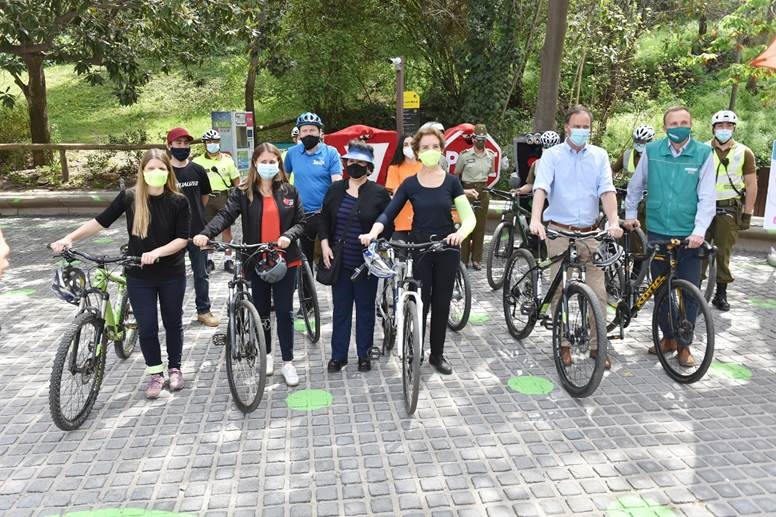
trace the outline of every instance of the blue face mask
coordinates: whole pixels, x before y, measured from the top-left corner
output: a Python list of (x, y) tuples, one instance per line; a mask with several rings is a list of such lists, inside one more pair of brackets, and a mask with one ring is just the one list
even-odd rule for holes
[(268, 180), (273, 179), (277, 175), (279, 171), (279, 167), (278, 163), (257, 163), (256, 166), (258, 172), (261, 178)]
[(683, 142), (689, 138), (691, 131), (691, 127), (672, 127), (667, 129), (667, 135), (670, 140), (675, 143), (679, 143)]
[(645, 151), (646, 145), (647, 144), (641, 143), (635, 143), (634, 146), (634, 150), (639, 153), (643, 153)]
[(718, 129), (714, 131), (714, 133), (716, 138), (720, 143), (724, 144), (732, 138), (733, 134), (733, 130), (729, 129)]
[(207, 143), (206, 146), (207, 152), (211, 154), (217, 154), (220, 150), (220, 144), (218, 143)]
[(585, 128), (571, 128), (570, 137), (571, 142), (576, 146), (581, 147), (587, 144), (589, 140), (590, 134), (590, 130)]

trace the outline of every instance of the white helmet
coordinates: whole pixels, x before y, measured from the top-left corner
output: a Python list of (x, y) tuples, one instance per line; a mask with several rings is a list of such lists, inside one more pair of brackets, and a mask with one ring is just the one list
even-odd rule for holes
[(444, 127), (440, 122), (432, 121), (428, 121), (421, 126), (420, 129), (426, 129), (430, 128), (435, 129), (443, 133), (444, 133)]
[(544, 149), (549, 148), (554, 146), (560, 143), (560, 137), (558, 133), (552, 130), (548, 130), (541, 134), (540, 141)]
[(201, 140), (204, 141), (208, 141), (218, 140), (222, 139), (218, 131), (214, 129), (209, 129), (211, 130), (208, 130), (202, 135)]
[(648, 142), (653, 140), (655, 136), (655, 131), (653, 127), (648, 125), (642, 125), (635, 128), (632, 135), (634, 141), (644, 142)]
[(295, 126), (294, 126), (291, 131), (291, 136), (292, 138), (298, 136), (299, 134), (299, 128)]
[(734, 124), (734, 125), (738, 123), (738, 119), (736, 114), (730, 110), (721, 110), (716, 113), (712, 116), (711, 123), (712, 127), (718, 123), (728, 122)]

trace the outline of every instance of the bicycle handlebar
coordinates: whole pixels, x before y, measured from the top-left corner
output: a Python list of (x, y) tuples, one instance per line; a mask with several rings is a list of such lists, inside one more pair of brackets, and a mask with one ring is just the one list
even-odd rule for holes
[[(648, 242), (648, 248), (650, 252), (664, 247), (669, 249), (679, 247), (687, 247), (688, 239), (671, 239), (652, 241)], [(707, 241), (704, 241), (698, 249), (701, 251), (701, 258), (705, 258), (717, 254), (717, 247), (711, 244)]]
[(533, 197), (533, 192), (527, 193), (523, 193), (508, 191), (501, 190), (492, 188), (487, 188), (482, 190), (484, 191), (507, 200), (512, 200), (516, 198), (526, 198)]
[[(139, 266), (141, 258), (136, 256), (131, 256), (125, 255), (117, 257), (99, 256), (94, 256), (78, 250), (74, 248), (66, 248), (59, 254), (54, 256), (60, 256), (69, 261), (75, 260), (75, 256), (100, 265), (115, 264), (120, 264), (126, 266)], [(50, 245), (47, 245), (47, 249), (51, 249)]]
[(594, 230), (586, 232), (568, 231), (557, 229), (544, 228), (547, 238), (552, 239), (563, 237), (579, 240), (593, 238), (600, 241), (609, 236), (608, 230)]
[(418, 243), (409, 243), (390, 241), (382, 238), (377, 240), (378, 246), (384, 249), (389, 248), (393, 248), (409, 250), (418, 250), (437, 251), (451, 247), (443, 240)]
[(278, 247), (276, 242), (272, 242), (249, 244), (236, 244), (223, 242), (219, 242), (214, 240), (208, 240), (207, 245), (217, 251), (222, 252), (230, 249), (240, 251), (275, 251), (285, 253), (284, 249)]

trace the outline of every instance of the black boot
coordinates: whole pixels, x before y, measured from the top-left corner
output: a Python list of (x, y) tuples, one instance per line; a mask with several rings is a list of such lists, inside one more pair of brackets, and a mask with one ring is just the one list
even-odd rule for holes
[(444, 375), (451, 375), (453, 370), (451, 366), (443, 356), (439, 356), (429, 355), (429, 363), (440, 373)]
[(715, 307), (721, 311), (725, 312), (730, 310), (730, 306), (727, 300), (726, 289), (727, 284), (723, 283), (717, 283), (715, 295), (712, 301), (712, 303)]

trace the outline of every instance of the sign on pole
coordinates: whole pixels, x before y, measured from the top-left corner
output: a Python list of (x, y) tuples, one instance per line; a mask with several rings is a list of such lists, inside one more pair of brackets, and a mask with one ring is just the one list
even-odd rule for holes
[(773, 141), (771, 161), (768, 190), (764, 215), (764, 222), (763, 226), (765, 230), (772, 229), (776, 229), (776, 141)]

